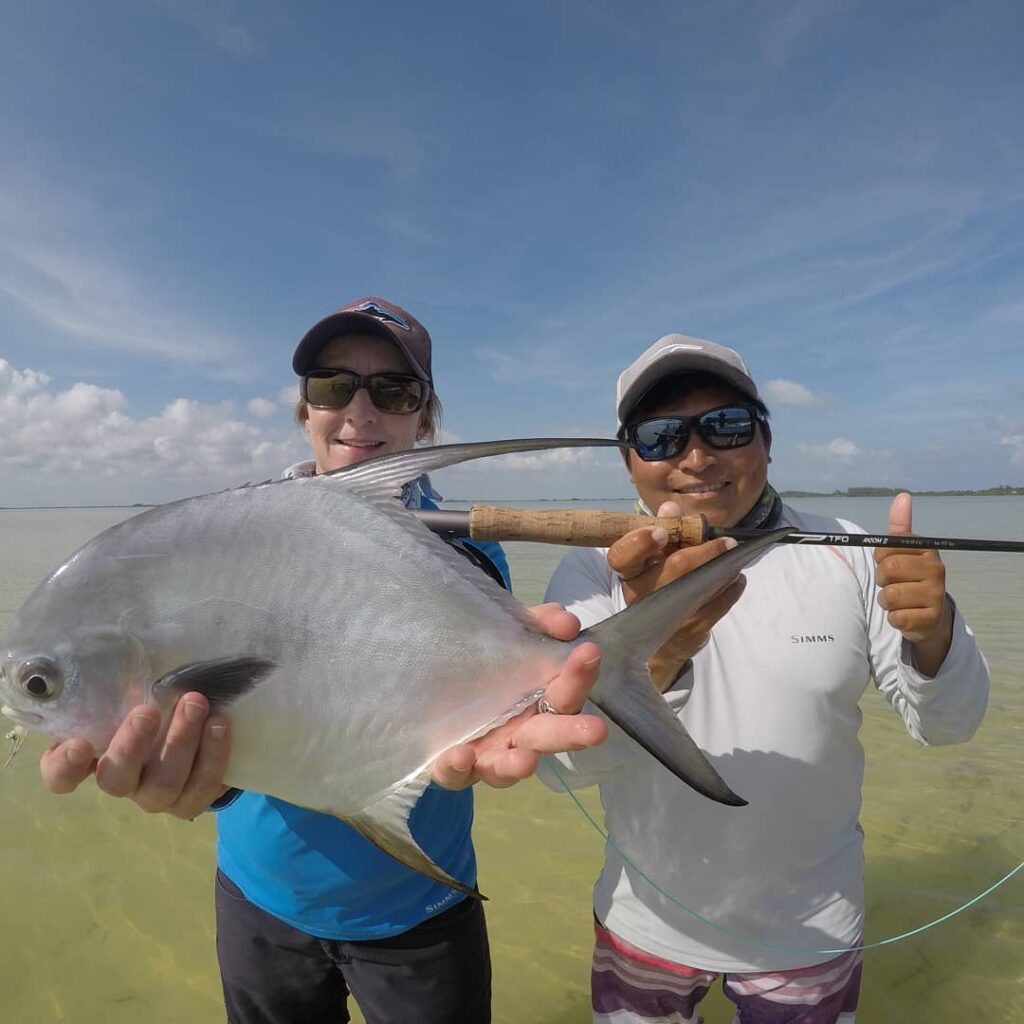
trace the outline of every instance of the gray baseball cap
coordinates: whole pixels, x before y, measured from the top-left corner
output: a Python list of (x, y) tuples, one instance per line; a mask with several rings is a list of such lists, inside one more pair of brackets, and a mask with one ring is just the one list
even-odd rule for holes
[(678, 334), (668, 334), (659, 339), (639, 356), (618, 378), (616, 401), (617, 420), (620, 427), (644, 395), (661, 380), (674, 374), (706, 372), (718, 377), (752, 399), (760, 401), (758, 390), (741, 356), (732, 349), (714, 342)]

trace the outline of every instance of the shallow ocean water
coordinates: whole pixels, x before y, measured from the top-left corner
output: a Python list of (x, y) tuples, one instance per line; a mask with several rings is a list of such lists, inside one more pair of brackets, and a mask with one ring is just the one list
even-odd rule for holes
[[(0, 1019), (16, 1022), (212, 1022), (224, 1019), (213, 947), (212, 908), (213, 828), (209, 818), (187, 823), (142, 815), (133, 805), (99, 796), (91, 785), (65, 799), (44, 793), (34, 764), (44, 743), (33, 737), (0, 781), (3, 838), (0, 842)], [(988, 718), (971, 744), (924, 750), (908, 739), (895, 715), (870, 691), (865, 697), (862, 739), (869, 756), (862, 818), (867, 836), (868, 942), (904, 932), (954, 910), (1024, 860), (1024, 629), (1024, 556), (956, 553), (946, 555), (949, 587), (978, 636), (992, 668), (993, 688)], [(476, 834), (494, 958), (496, 1023), (580, 1024), (589, 1021), (590, 887), (600, 862), (602, 839), (567, 798), (532, 782), (504, 792), (479, 791)], [(860, 1020), (872, 1024), (936, 1021), (1024, 1022), (1024, 870), (973, 908), (922, 934), (867, 953)], [(0, 626), (47, 569), (99, 530), (135, 512), (128, 509), (0, 510)], [(920, 533), (1024, 539), (1024, 498), (928, 498), (915, 500), (915, 529)], [(529, 603), (537, 601), (561, 550), (541, 545), (508, 545), (518, 595)], [(887, 502), (881, 499), (796, 499), (796, 506), (852, 519), (870, 530), (884, 529)], [(732, 1006), (716, 991), (703, 1004), (707, 1024), (730, 1022)], [(597, 801), (587, 793), (585, 803), (597, 814)]]

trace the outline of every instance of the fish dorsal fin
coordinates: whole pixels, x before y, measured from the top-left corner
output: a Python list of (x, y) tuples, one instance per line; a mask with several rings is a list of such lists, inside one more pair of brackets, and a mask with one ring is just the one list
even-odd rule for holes
[(360, 812), (338, 816), (377, 848), (411, 869), (467, 895), (482, 898), (478, 892), (455, 879), (432, 860), (416, 841), (409, 828), (409, 819), (414, 806), (430, 782), (429, 772), (425, 772), (416, 776)]
[(508, 454), (563, 448), (604, 447), (622, 447), (623, 442), (611, 439), (577, 438), (533, 438), (467, 443), (426, 447), (384, 456), (327, 473), (316, 479), (335, 480), (356, 492), (372, 498), (393, 496), (402, 485), (424, 473), (482, 458)]

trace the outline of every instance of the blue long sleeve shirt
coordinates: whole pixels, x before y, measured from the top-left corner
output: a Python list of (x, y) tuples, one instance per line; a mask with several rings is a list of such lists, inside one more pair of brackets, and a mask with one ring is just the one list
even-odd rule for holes
[[(217, 853), (219, 867), (253, 904), (302, 931), (325, 939), (372, 940), (399, 934), (444, 911), (466, 897), (460, 892), (422, 876), (380, 851), (344, 821), (262, 794), (244, 791), (216, 805), (218, 834)], [(434, 862), (465, 885), (475, 886), (477, 871), (471, 832), (473, 817), (473, 789), (453, 792), (431, 783), (415, 806), (410, 819), (411, 834)], [(474, 543), (499, 569), (507, 587), (511, 587), (507, 562), (499, 544)], [(429, 482), (423, 479), (406, 497), (407, 504), (436, 509)]]

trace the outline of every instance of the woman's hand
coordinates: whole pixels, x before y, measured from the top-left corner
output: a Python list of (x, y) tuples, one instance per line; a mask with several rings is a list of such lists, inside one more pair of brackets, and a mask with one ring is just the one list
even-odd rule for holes
[(178, 702), (166, 729), (161, 728), (161, 712), (152, 705), (139, 705), (130, 712), (116, 732), (105, 752), (98, 758), (89, 742), (76, 738), (54, 744), (41, 756), (40, 769), (45, 788), (58, 795), (72, 792), (93, 773), (99, 789), (113, 796), (129, 798), (149, 813), (163, 812), (185, 819), (194, 818), (227, 790), (223, 780), (230, 749), (229, 720), (223, 715), (210, 715), (208, 700), (200, 693), (186, 693)]
[[(506, 723), (473, 742), (450, 748), (435, 760), (432, 771), (434, 781), (448, 789), (459, 790), (479, 781), (495, 788), (506, 788), (535, 773), (540, 756), (599, 745), (607, 737), (607, 725), (601, 717), (578, 714), (597, 679), (600, 662), (600, 649), (595, 643), (584, 643), (572, 651), (559, 676), (548, 683), (543, 696), (557, 714), (540, 713), (535, 704)], [(556, 639), (572, 640), (579, 634), (579, 620), (557, 604), (546, 604), (530, 609), (543, 629)]]

